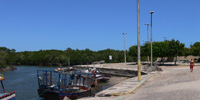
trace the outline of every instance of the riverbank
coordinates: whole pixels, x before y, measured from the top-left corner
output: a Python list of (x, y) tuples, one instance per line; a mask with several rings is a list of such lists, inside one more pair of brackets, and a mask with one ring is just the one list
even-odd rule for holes
[(11, 70), (15, 70), (18, 69), (14, 66), (8, 66), (6, 67), (2, 67), (0, 68), (0, 72), (11, 71)]

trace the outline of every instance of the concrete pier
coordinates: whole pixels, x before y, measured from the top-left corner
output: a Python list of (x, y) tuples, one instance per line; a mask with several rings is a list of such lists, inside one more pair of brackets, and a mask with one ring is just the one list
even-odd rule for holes
[[(91, 68), (95, 68), (102, 73), (111, 75), (115, 76), (132, 77), (113, 86), (109, 88), (99, 92), (95, 94), (95, 97), (89, 97), (78, 99), (81, 100), (122, 100), (125, 98), (124, 95), (130, 94), (134, 92), (138, 87), (150, 78), (158, 74), (158, 72), (152, 72), (147, 74), (147, 72), (142, 72), (141, 81), (138, 81), (137, 72), (137, 64), (135, 63), (113, 63), (109, 64), (104, 64), (86, 65), (79, 65), (72, 68), (80, 69)], [(142, 65), (142, 67), (141, 70), (143, 67)]]
[(123, 100), (125, 97), (125, 95), (131, 94), (146, 81), (150, 78), (155, 76), (159, 74), (158, 72), (153, 72), (151, 73), (147, 74), (149, 75), (142, 75), (141, 78), (142, 80), (140, 81), (139, 82), (137, 77), (130, 78), (124, 81), (109, 88), (98, 93), (96, 93), (95, 97), (89, 97), (78, 99), (81, 100)]
[[(96, 94), (96, 97), (103, 97), (118, 96), (132, 93), (137, 87), (140, 82), (144, 82), (142, 81), (139, 82), (137, 79), (137, 77), (133, 77), (135, 78), (131, 78), (124, 81), (111, 87)], [(140, 78), (142, 78), (145, 79), (143, 78), (147, 79), (148, 75), (144, 75)]]
[[(137, 69), (138, 71), (136, 63), (111, 63), (109, 64), (101, 64), (85, 65), (79, 65), (73, 66), (73, 68), (78, 69), (94, 68), (96, 68), (99, 72), (100, 73), (109, 75), (114, 76), (129, 77), (133, 77), (137, 76)], [(148, 73), (143, 71), (142, 72), (141, 71), (142, 75), (144, 75)], [(143, 67), (142, 65), (142, 67), (141, 70)]]

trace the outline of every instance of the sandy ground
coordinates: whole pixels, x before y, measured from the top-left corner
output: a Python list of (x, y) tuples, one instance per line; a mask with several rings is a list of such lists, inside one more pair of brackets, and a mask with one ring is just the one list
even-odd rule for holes
[(164, 71), (160, 74), (150, 79), (146, 82), (139, 88), (136, 90), (134, 94), (127, 95), (125, 96), (125, 100), (200, 100), (200, 66), (195, 66), (193, 72), (190, 72), (189, 66), (170, 66), (166, 67), (162, 67)]

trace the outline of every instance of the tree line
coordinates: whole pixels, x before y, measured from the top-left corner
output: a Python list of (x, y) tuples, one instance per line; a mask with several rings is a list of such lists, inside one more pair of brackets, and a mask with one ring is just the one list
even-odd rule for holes
[[(156, 57), (161, 57), (163, 59), (165, 57), (176, 57), (175, 62), (176, 64), (177, 56), (183, 56), (187, 57), (188, 55), (199, 56), (200, 56), (200, 42), (197, 42), (192, 45), (190, 45), (190, 48), (185, 47), (185, 44), (180, 42), (181, 41), (177, 40), (171, 39), (173, 40), (168, 40), (156, 42), (153, 42), (153, 59), (155, 60), (158, 58)], [(147, 58), (148, 56), (151, 57), (151, 43), (147, 42), (143, 45), (142, 45), (140, 49), (141, 49), (141, 60), (144, 61), (144, 60), (147, 61)], [(130, 47), (128, 52), (129, 56), (136, 57), (137, 55), (137, 45), (135, 45)]]
[[(75, 65), (86, 64), (90, 64), (95, 61), (99, 61), (103, 60), (107, 63), (111, 62), (112, 63), (124, 62), (124, 51), (122, 50), (106, 49), (105, 50), (93, 51), (89, 49), (82, 50), (76, 49), (74, 50), (70, 48), (68, 48), (65, 50), (48, 50), (30, 51), (16, 52), (16, 50), (15, 49), (11, 49), (4, 47), (0, 47), (0, 67), (4, 67), (10, 65), (29, 65), (54, 66), (58, 66), (63, 65), (61, 66)], [(192, 55), (196, 56), (200, 56), (200, 42), (197, 42), (190, 46), (190, 48), (186, 48), (184, 43), (182, 43), (178, 40), (177, 40), (171, 39), (173, 40), (167, 40), (163, 41), (153, 42), (153, 56), (155, 60), (157, 56), (158, 57), (168, 57), (185, 56)], [(147, 61), (147, 56), (149, 56), (150, 58), (151, 52), (151, 45), (148, 41), (141, 46), (141, 60), (143, 61)], [(129, 48), (127, 55), (127, 62), (137, 61), (137, 45), (134, 45)], [(109, 60), (109, 55), (112, 55), (112, 60)]]
[[(104, 60), (107, 64), (109, 62), (113, 63), (122, 62), (124, 59), (124, 51), (120, 50), (117, 50), (109, 49), (97, 51), (93, 51), (89, 49), (81, 50), (78, 49), (74, 50), (70, 48), (68, 48), (65, 50), (48, 50), (30, 51), (16, 52), (16, 50), (14, 49), (9, 49), (5, 47), (0, 47), (0, 66), (3, 67), (10, 65), (27, 65), (54, 66), (64, 66), (73, 65), (90, 64), (95, 61), (100, 61)], [(109, 60), (109, 55), (112, 55), (112, 60)]]

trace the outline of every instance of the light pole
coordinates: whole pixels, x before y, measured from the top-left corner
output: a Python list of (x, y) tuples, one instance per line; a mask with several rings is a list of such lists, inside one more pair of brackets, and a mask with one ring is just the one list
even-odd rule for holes
[(139, 0), (137, 0), (137, 37), (138, 51), (138, 81), (142, 80), (141, 79), (141, 70), (140, 57), (140, 17), (139, 4)]
[[(149, 43), (149, 25), (151, 24), (146, 23), (148, 24), (144, 24), (147, 25), (147, 43)], [(147, 58), (148, 60), (148, 64), (149, 62), (149, 56)]]
[(165, 41), (167, 37), (162, 37), (164, 38), (164, 42)]
[(152, 52), (153, 54), (152, 45), (152, 15), (154, 12), (155, 11), (150, 11), (151, 17), (151, 66), (152, 68), (153, 59), (153, 55)]
[(128, 33), (122, 33), (124, 36), (124, 61), (126, 64), (126, 55), (125, 42), (125, 35)]
[(149, 42), (149, 24), (144, 24), (147, 25), (147, 42)]

